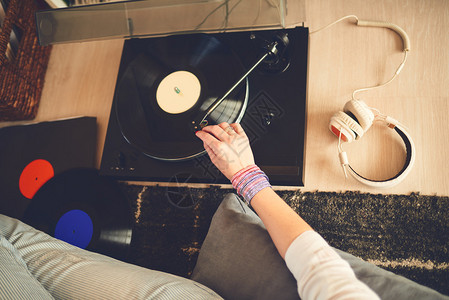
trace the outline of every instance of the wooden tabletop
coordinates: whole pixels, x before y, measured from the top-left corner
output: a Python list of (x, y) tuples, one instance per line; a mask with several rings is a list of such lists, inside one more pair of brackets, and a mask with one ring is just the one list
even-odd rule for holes
[[(376, 85), (389, 80), (402, 60), (402, 41), (396, 33), (389, 29), (361, 27), (356, 26), (353, 20), (346, 20), (327, 29), (310, 35), (309, 45), (308, 100), (305, 184), (303, 191), (334, 191), (357, 190), (364, 192), (391, 194), (417, 192), (428, 195), (435, 194), (449, 196), (449, 128), (448, 124), (449, 102), (449, 33), (449, 1), (441, 0), (424, 1), (418, 0), (377, 1), (355, 0), (306, 0), (306, 25), (312, 32), (346, 15), (356, 15), (363, 20), (387, 21), (396, 24), (406, 31), (411, 41), (411, 50), (404, 68), (398, 77), (386, 87), (357, 94), (367, 104), (396, 119), (407, 128), (416, 145), (416, 162), (408, 177), (396, 187), (383, 190), (366, 187), (349, 178), (345, 179), (338, 159), (337, 140), (328, 129), (328, 122), (334, 113), (343, 109), (344, 104), (351, 99), (352, 93), (355, 89)], [(45, 80), (44, 88), (36, 121), (50, 120), (84, 115), (97, 117), (99, 127), (97, 163), (99, 167), (124, 40), (100, 41), (54, 45)], [(405, 159), (404, 148), (397, 136), (384, 126), (375, 125), (358, 141), (342, 146), (348, 153), (351, 165), (361, 174), (371, 179), (385, 179), (394, 175), (401, 169)], [(14, 125), (19, 122), (3, 122), (0, 126)]]

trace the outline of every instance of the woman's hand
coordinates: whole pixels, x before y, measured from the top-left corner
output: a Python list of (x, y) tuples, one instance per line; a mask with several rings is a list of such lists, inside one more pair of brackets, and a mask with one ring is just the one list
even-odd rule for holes
[(204, 147), (208, 154), (213, 164), (230, 180), (235, 173), (248, 166), (254, 164), (254, 159), (252, 151), (250, 147), (249, 141), (242, 127), (238, 123), (229, 124), (225, 122), (218, 125), (206, 126), (200, 131), (196, 132), (196, 136), (200, 138), (203, 142)]

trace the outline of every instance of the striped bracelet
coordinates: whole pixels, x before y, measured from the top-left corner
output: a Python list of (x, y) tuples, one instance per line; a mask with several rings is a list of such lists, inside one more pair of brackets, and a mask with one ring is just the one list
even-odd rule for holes
[(261, 190), (267, 187), (271, 187), (271, 186), (265, 173), (256, 165), (251, 165), (244, 168), (235, 174), (231, 179), (232, 184), (235, 189), (239, 195), (243, 197), (249, 206), (253, 197)]

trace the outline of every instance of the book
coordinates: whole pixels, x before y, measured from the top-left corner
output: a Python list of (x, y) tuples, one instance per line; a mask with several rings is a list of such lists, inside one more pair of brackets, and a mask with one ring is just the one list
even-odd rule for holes
[(67, 7), (80, 6), (98, 4), (112, 2), (125, 1), (123, 0), (45, 0), (45, 1), (50, 7), (51, 8), (63, 8)]
[(45, 0), (45, 1), (50, 7), (51, 8), (61, 8), (68, 7), (68, 3), (66, 1), (60, 0)]
[[(7, 46), (6, 53), (5, 53), (8, 60), (11, 61), (16, 57), (19, 47), (20, 42), (22, 35), (22, 30), (16, 26), (14, 25), (13, 24), (9, 42)], [(9, 2), (9, 0), (0, 0), (0, 31), (3, 26), (3, 23), (6, 17), (7, 9)]]

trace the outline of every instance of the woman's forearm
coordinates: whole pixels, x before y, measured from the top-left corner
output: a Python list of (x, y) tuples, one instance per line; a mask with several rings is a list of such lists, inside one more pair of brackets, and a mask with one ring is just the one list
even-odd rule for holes
[(341, 259), (325, 241), (291, 208), (275, 193), (268, 182), (268, 178), (254, 163), (254, 158), (250, 147), (248, 138), (239, 124), (232, 124), (222, 123), (218, 125), (208, 126), (195, 134), (204, 141), (204, 146), (214, 165), (230, 180), (237, 191), (254, 209), (261, 219), (271, 237), (273, 242), (281, 256), (285, 259), (288, 267), (298, 281), (298, 292), (302, 299), (378, 299), (378, 297), (356, 278), (349, 265)]
[(281, 256), (285, 259), (285, 253), (292, 242), (301, 234), (312, 229), (299, 215), (295, 212), (270, 188), (265, 188), (256, 194), (251, 201), (251, 204), (254, 209), (263, 222)]

